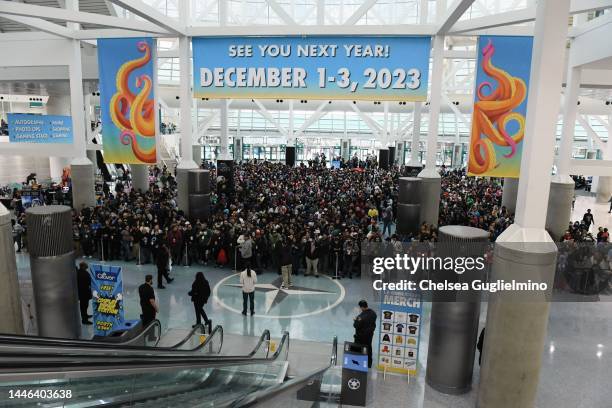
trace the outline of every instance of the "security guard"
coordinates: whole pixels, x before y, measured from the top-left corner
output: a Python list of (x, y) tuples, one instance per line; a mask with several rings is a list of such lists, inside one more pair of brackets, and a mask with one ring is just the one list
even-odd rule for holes
[(375, 329), (376, 329), (376, 322), (377, 316), (375, 312), (368, 308), (368, 304), (366, 300), (360, 300), (358, 304), (361, 310), (361, 312), (354, 320), (355, 333), (354, 338), (355, 343), (360, 344), (367, 347), (368, 357), (368, 367), (372, 367), (372, 341)]

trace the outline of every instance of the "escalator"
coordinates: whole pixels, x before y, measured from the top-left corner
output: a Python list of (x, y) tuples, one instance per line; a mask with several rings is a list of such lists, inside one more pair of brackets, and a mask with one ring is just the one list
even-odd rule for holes
[[(204, 326), (196, 325), (181, 341), (169, 347), (158, 347), (160, 322), (154, 321), (137, 336), (130, 340), (122, 343), (107, 343), (99, 341), (77, 340), (24, 336), (0, 335), (0, 360), (9, 361), (31, 361), (62, 362), (69, 361), (76, 356), (83, 360), (86, 356), (89, 361), (107, 361), (111, 359), (128, 359), (154, 357), (168, 360), (181, 357), (185, 358), (202, 355), (217, 355), (221, 352), (223, 345), (223, 330), (221, 326), (216, 326), (210, 334), (204, 335)], [(265, 330), (252, 350), (246, 354), (235, 353), (234, 357), (246, 358), (269, 357), (270, 332)], [(153, 335), (155, 340), (146, 345), (146, 339)]]
[[(203, 356), (181, 357), (169, 359), (152, 356), (148, 358), (114, 357), (107, 360), (91, 361), (88, 356), (74, 356), (71, 360), (58, 363), (49, 363), (44, 360), (20, 362), (0, 359), (0, 393), (3, 397), (0, 406), (21, 407), (31, 406), (46, 407), (90, 407), (97, 406), (120, 407), (243, 407), (260, 405), (267, 407), (318, 407), (326, 404), (338, 406), (334, 395), (339, 387), (333, 374), (336, 360), (337, 340), (333, 341), (331, 364), (311, 374), (300, 378), (287, 379), (289, 335), (285, 332), (275, 353), (269, 357), (235, 357)], [(315, 385), (317, 397), (309, 401), (299, 400), (300, 392)], [(31, 398), (15, 398), (15, 390), (28, 390)]]

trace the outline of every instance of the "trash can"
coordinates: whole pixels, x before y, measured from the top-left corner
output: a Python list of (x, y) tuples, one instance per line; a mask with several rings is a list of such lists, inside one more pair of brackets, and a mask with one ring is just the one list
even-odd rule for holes
[(341, 404), (345, 405), (366, 406), (367, 386), (368, 362), (367, 348), (362, 345), (350, 342), (345, 342), (344, 347), (342, 373)]

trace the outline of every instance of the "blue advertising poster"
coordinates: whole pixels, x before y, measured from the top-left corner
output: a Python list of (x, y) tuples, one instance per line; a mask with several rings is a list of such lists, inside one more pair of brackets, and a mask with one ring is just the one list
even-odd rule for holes
[(93, 264), (90, 267), (92, 294), (94, 331), (94, 335), (106, 336), (112, 332), (118, 327), (123, 326), (124, 320), (123, 295), (122, 278), (122, 268), (117, 266)]
[(380, 327), (378, 370), (407, 375), (416, 375), (422, 315), (422, 307), (421, 294), (417, 292), (397, 291), (382, 291)]
[(14, 143), (56, 143), (71, 144), (73, 140), (72, 120), (70, 116), (45, 115), (8, 113), (8, 120), (9, 142)]
[(331, 99), (402, 101), (425, 101), (427, 97), (429, 62), (431, 43), (431, 37), (322, 36), (318, 37), (210, 37), (193, 39), (193, 58), (194, 96), (200, 98), (246, 98)]

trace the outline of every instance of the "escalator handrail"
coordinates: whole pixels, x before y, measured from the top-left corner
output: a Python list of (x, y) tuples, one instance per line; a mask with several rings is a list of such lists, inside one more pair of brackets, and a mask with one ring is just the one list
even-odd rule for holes
[(82, 377), (84, 372), (101, 372), (111, 374), (118, 374), (122, 371), (131, 371), (138, 372), (153, 369), (157, 371), (164, 369), (185, 369), (219, 367), (224, 367), (230, 365), (243, 365), (266, 364), (276, 361), (284, 350), (287, 356), (289, 348), (289, 332), (284, 332), (278, 347), (272, 357), (258, 358), (239, 356), (184, 356), (168, 358), (152, 356), (142, 357), (130, 357), (122, 358), (116, 357), (107, 361), (96, 361), (88, 360), (86, 355), (83, 362), (75, 360), (66, 362), (47, 362), (42, 359), (30, 362), (6, 362), (0, 361), (0, 381), (4, 381), (6, 377), (29, 379), (28, 376), (39, 375), (55, 377), (57, 375), (63, 378), (72, 373)]
[(146, 334), (147, 336), (151, 330), (156, 330), (157, 332), (156, 340), (153, 346), (149, 347), (156, 347), (160, 341), (161, 335), (161, 321), (155, 319), (145, 327), (142, 332), (137, 335), (133, 338), (124, 342), (120, 343), (124, 346), (129, 346), (142, 340)]
[(293, 389), (300, 389), (306, 385), (314, 377), (321, 377), (326, 371), (335, 366), (334, 362), (337, 358), (337, 337), (334, 337), (330, 365), (326, 367), (310, 373), (302, 377), (292, 379), (283, 383), (276, 385), (264, 390), (253, 393), (234, 401), (219, 405), (219, 407), (230, 408), (241, 408), (259, 405), (275, 397), (280, 394), (290, 391)]
[(259, 350), (264, 343), (265, 343), (267, 348), (266, 353), (266, 358), (268, 357), (269, 353), (269, 345), (271, 336), (270, 335), (270, 331), (267, 329), (265, 329), (259, 339), (258, 342), (251, 352), (247, 355), (252, 358)]
[(168, 347), (171, 349), (177, 349), (187, 343), (198, 330), (199, 330), (201, 335), (205, 333), (205, 328), (206, 327), (201, 324), (196, 324), (191, 330), (188, 335), (183, 338), (182, 340), (172, 346)]
[(337, 364), (337, 356), (338, 340), (337, 336), (334, 336), (332, 346), (332, 352), (330, 361), (330, 365), (332, 366), (336, 366)]
[(161, 322), (155, 319), (144, 328), (138, 335), (131, 339), (124, 342), (113, 343), (90, 340), (84, 340), (66, 339), (50, 337), (44, 337), (21, 335), (0, 334), (0, 344), (14, 344), (40, 346), (48, 345), (52, 346), (71, 347), (111, 348), (124, 347), (125, 346), (136, 349), (150, 349), (151, 346), (146, 347), (130, 345), (142, 339), (143, 335), (148, 335), (150, 330), (154, 326), (159, 328), (158, 342), (161, 335)]
[(103, 349), (109, 353), (120, 350), (125, 351), (170, 352), (196, 352), (202, 349), (219, 333), (221, 340), (220, 352), (223, 342), (223, 330), (221, 326), (216, 326), (204, 342), (192, 349), (180, 350), (178, 348), (187, 342), (194, 334), (198, 329), (203, 330), (203, 325), (197, 325), (192, 329), (189, 334), (178, 343), (172, 346), (166, 347), (156, 347), (161, 336), (159, 333), (156, 337), (156, 341), (154, 346), (133, 346), (132, 344), (142, 339), (151, 329), (154, 326), (159, 328), (158, 333), (161, 332), (161, 324), (158, 320), (154, 320), (138, 335), (132, 339), (125, 342), (113, 343), (85, 340), (77, 340), (54, 338), (13, 335), (0, 335), (0, 347), (3, 345), (27, 345), (47, 347), (51, 347), (95, 349)]
[[(127, 359), (150, 358), (154, 357), (160, 359), (185, 358), (196, 354), (209, 345), (216, 337), (220, 338), (219, 347), (214, 354), (220, 354), (224, 343), (224, 332), (222, 326), (217, 325), (203, 343), (192, 349), (180, 350), (171, 348), (129, 347), (120, 347), (96, 349), (92, 348), (81, 348), (81, 350), (79, 345), (72, 350), (66, 347), (45, 345), (41, 347), (51, 348), (52, 350), (39, 351), (35, 353), (20, 350), (16, 351), (3, 351), (0, 343), (0, 356), (11, 357), (12, 361), (16, 361), (20, 358), (31, 358), (35, 357), (38, 361), (47, 360), (58, 362), (65, 360), (79, 359), (93, 361), (97, 360), (116, 361), (123, 361)], [(266, 328), (260, 337), (258, 342), (254, 348), (249, 354), (243, 355), (233, 355), (232, 358), (253, 358), (257, 353), (263, 344), (266, 343), (266, 351), (265, 358), (269, 358), (269, 352), (270, 332)], [(104, 351), (104, 354), (95, 354), (87, 355), (87, 351), (95, 351)], [(143, 352), (143, 356), (138, 353), (134, 354), (129, 354), (129, 352)], [(3, 366), (9, 365), (8, 358), (6, 364), (0, 364)], [(118, 355), (113, 355), (113, 353), (122, 353)], [(23, 344), (16, 344), (20, 346)]]

